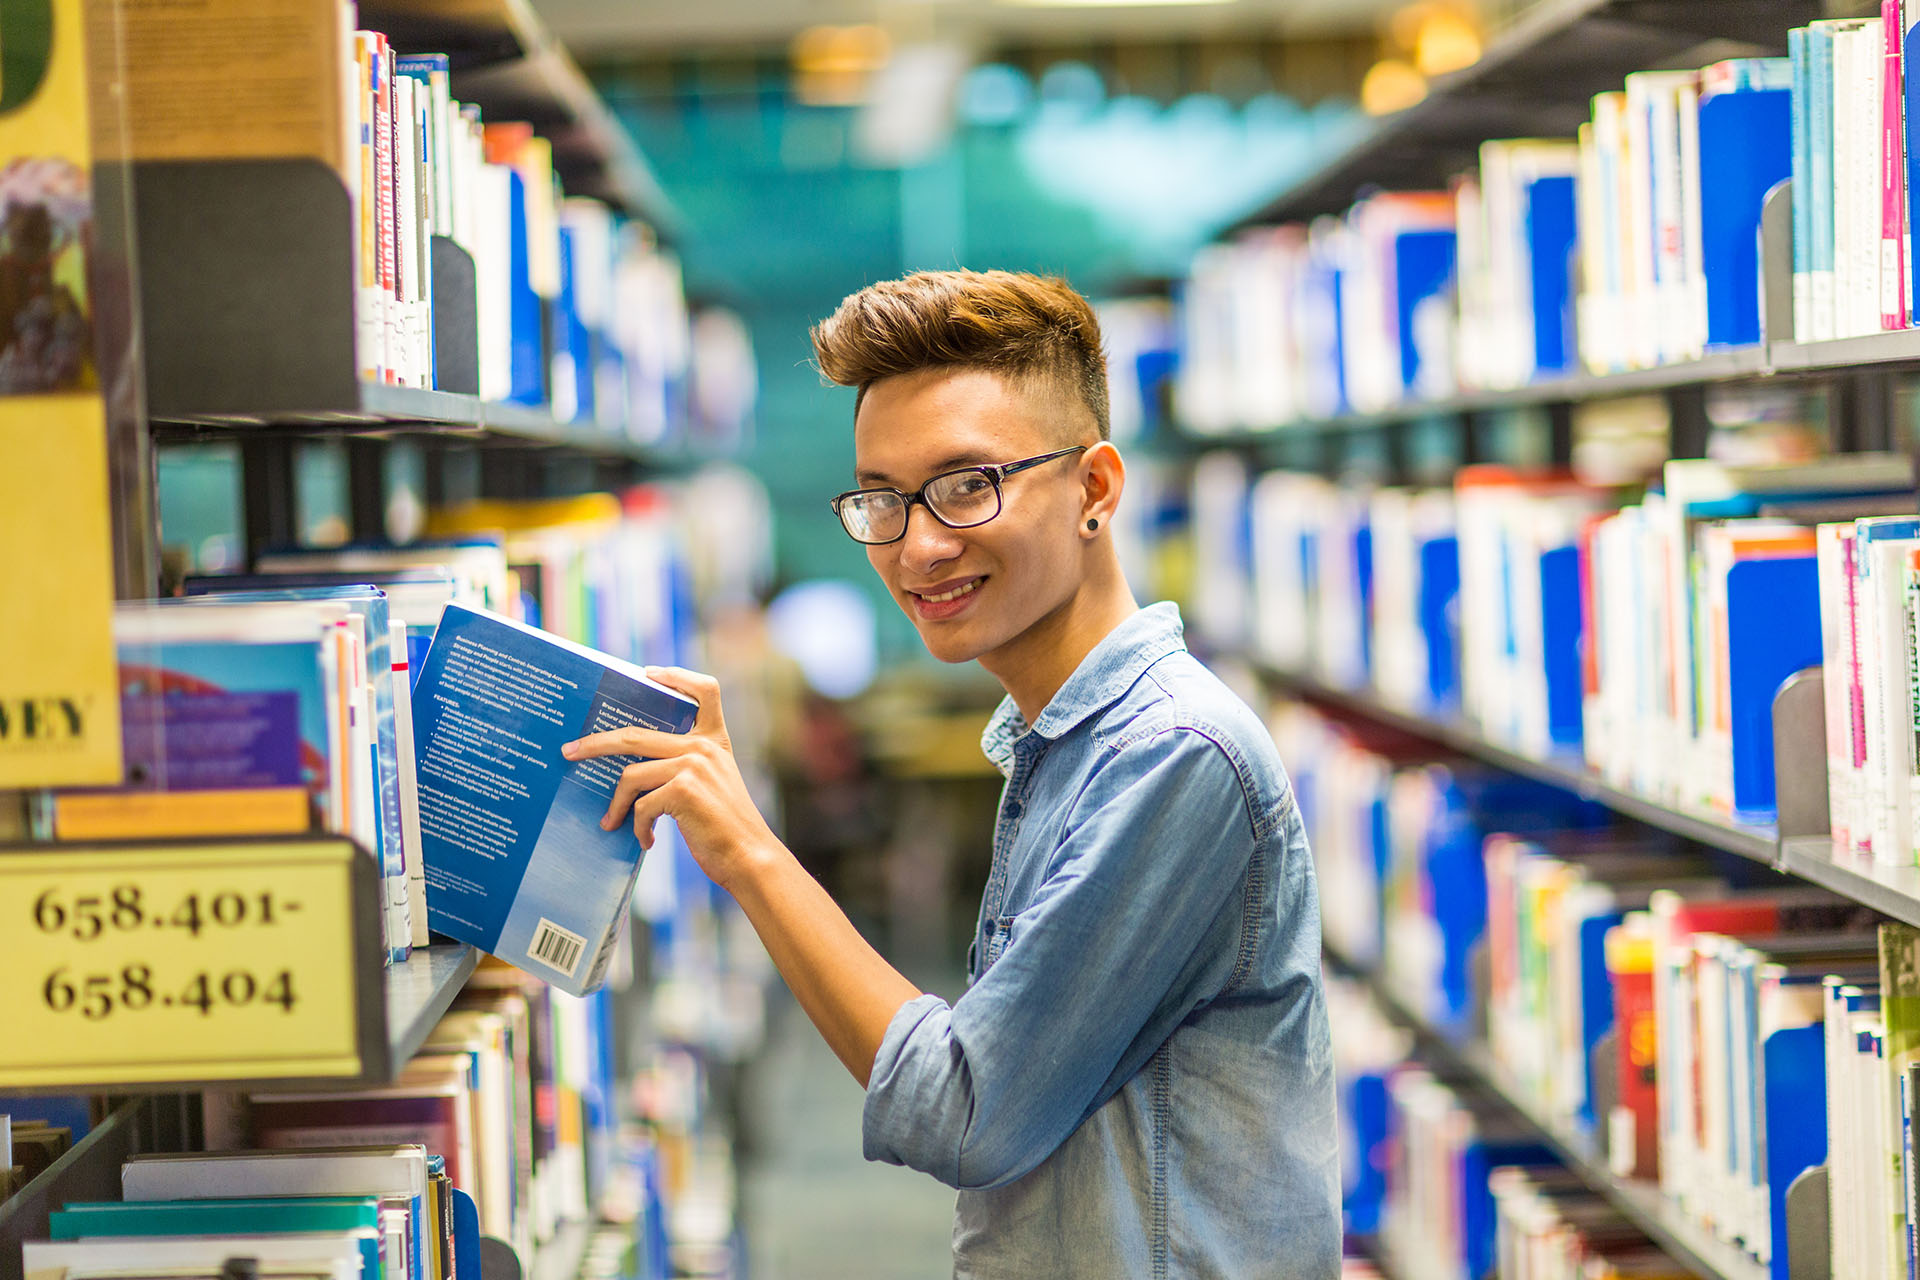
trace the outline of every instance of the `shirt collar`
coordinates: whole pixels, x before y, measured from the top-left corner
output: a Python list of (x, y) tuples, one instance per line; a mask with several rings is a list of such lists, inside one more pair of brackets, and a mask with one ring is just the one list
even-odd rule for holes
[(1086, 656), (1045, 707), (1031, 728), (1010, 696), (1003, 699), (982, 734), (982, 751), (1003, 774), (1012, 775), (1015, 744), (1030, 731), (1051, 742), (1118, 700), (1155, 661), (1184, 648), (1182, 619), (1175, 603), (1161, 602), (1137, 611), (1112, 630)]

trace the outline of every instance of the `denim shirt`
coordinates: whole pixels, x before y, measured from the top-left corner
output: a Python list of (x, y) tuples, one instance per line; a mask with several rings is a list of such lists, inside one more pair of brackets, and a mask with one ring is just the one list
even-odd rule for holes
[(988, 725), (982, 747), (1007, 776), (966, 992), (951, 1006), (932, 994), (907, 1002), (891, 1020), (873, 1065), (862, 1121), (866, 1157), (917, 1168), (958, 1189), (953, 1274), (971, 1280), (1120, 1280), (1125, 1277), (1336, 1277), (1341, 1239), (1334, 1080), (1320, 967), (1317, 895), (1304, 830), (1286, 777), (1263, 723), (1185, 649), (1176, 606), (1160, 603), (1129, 617), (1088, 655), (1029, 729), (1009, 698)]

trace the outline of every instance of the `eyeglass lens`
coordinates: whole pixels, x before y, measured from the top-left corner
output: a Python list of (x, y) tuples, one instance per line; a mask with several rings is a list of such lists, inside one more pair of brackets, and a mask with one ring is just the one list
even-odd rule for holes
[[(956, 528), (977, 525), (992, 519), (1001, 510), (998, 489), (987, 474), (972, 469), (936, 477), (922, 490), (927, 505), (942, 522)], [(909, 504), (898, 494), (890, 491), (873, 491), (852, 495), (839, 507), (842, 521), (849, 534), (861, 542), (882, 543), (897, 539), (904, 531)]]

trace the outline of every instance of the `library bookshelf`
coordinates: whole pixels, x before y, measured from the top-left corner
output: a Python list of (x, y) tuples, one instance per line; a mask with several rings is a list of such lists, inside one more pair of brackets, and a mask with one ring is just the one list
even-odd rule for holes
[[(402, 442), (425, 450), (430, 499), (446, 467), (464, 463), (473, 497), (564, 496), (629, 484), (676, 468), (677, 458), (616, 425), (561, 417), (548, 405), (481, 398), (474, 258), (450, 238), (433, 236), (433, 346), (440, 361), (435, 388), (370, 381), (358, 368), (347, 190), (333, 168), (307, 157), (140, 158), (102, 158), (94, 170), (101, 262), (101, 365), (107, 402), (116, 592), (123, 600), (151, 597), (161, 587), (156, 450), (214, 440), (238, 446), (246, 555), (296, 543), (296, 454), (305, 441), (345, 442), (354, 538), (384, 539), (388, 451)], [(110, 1067), (80, 1085), (102, 1086), (104, 1113), (50, 1168), (0, 1203), (0, 1280), (21, 1275), (21, 1241), (46, 1237), (49, 1214), (71, 1200), (119, 1200), (121, 1165), (130, 1155), (203, 1149), (202, 1091), (294, 1084), (320, 1091), (392, 1082), (420, 1050), (476, 972), (482, 956), (471, 946), (437, 942), (389, 965), (376, 948), (362, 948), (354, 969), (359, 1076), (310, 1080), (227, 1071), (209, 1080), (114, 1083)], [(477, 0), (457, 5), (391, 0), (359, 6), (359, 24), (386, 34), (396, 51), (447, 53), (454, 98), (478, 106), (487, 121), (524, 121), (552, 145), (553, 171), (567, 196), (590, 196), (668, 240), (680, 224), (639, 149), (525, 0)], [(539, 1280), (571, 1280), (580, 1273), (595, 1224), (568, 1220), (520, 1266)], [(348, 912), (379, 921), (378, 876), (356, 888)], [(0, 805), (24, 809), (24, 798), (0, 790)]]

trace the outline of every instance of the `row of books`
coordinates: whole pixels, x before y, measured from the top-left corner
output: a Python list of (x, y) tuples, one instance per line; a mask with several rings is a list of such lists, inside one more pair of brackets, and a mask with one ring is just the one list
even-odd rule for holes
[(9, 1113), (0, 1113), (0, 1201), (4, 1201), (49, 1167), (72, 1145), (74, 1135), (71, 1127), (32, 1117), (21, 1117), (18, 1121)]
[[(593, 422), (649, 443), (664, 440), (689, 417), (695, 337), (677, 263), (643, 223), (623, 218), (598, 199), (562, 196), (550, 142), (525, 121), (481, 118), (480, 108), (452, 97), (451, 60), (444, 52), (396, 47), (379, 31), (361, 30), (355, 0), (276, 0), (221, 14), (130, 13), (122, 24), (127, 97), (124, 146), (136, 159), (157, 161), (318, 160), (335, 173), (346, 193), (358, 375), (371, 381), (445, 389), (438, 335), (476, 341), (481, 398), (549, 408), (559, 420)], [(455, 304), (456, 320), (436, 327), (433, 241), (438, 236), (466, 251), (476, 272), (475, 298)], [(738, 326), (721, 321), (701, 329), (731, 388), (743, 389)], [(717, 385), (703, 395), (723, 426), (737, 411)], [(210, 99), (253, 105), (211, 121), (203, 107)], [(275, 48), (273, 58), (239, 56), (235, 50)]]
[[(1388, 704), (1441, 720), (1463, 718), (1491, 740), (1536, 757), (1584, 761), (1609, 781), (1665, 802), (1760, 824), (1774, 819), (1772, 696), (1788, 676), (1876, 640), (1885, 614), (1857, 610), (1849, 601), (1882, 600), (1894, 613), (1887, 653), (1905, 654), (1904, 586), (1868, 597), (1889, 571), (1847, 596), (1834, 557), (1860, 533), (1886, 557), (1912, 550), (1913, 520), (1866, 514), (1911, 511), (1910, 465), (1901, 455), (1851, 454), (1796, 464), (1741, 466), (1710, 460), (1671, 460), (1646, 493), (1583, 484), (1569, 475), (1481, 465), (1460, 469), (1450, 489), (1356, 488), (1285, 470), (1252, 477), (1237, 457), (1216, 453), (1195, 468), (1193, 509), (1200, 566), (1192, 609), (1196, 630), (1211, 642), (1342, 688), (1371, 688)], [(1877, 678), (1889, 682), (1889, 697), (1861, 705), (1893, 723), (1904, 708), (1904, 658), (1885, 664), (1861, 649), (1827, 686), (1837, 700)], [(1901, 781), (1913, 775), (1911, 748), (1862, 713), (1855, 761), (1834, 768), (1837, 813), (1873, 742), (1890, 744), (1871, 758)], [(1837, 723), (1828, 735), (1834, 752), (1851, 740), (1850, 725)], [(1866, 621), (1841, 635), (1842, 614)], [(1824, 580), (1817, 548), (1831, 543)]]
[(1914, 158), (1907, 119), (1912, 88), (1907, 82), (1908, 31), (1920, 17), (1904, 0), (1882, 0), (1877, 15), (1819, 22), (1791, 31), (1794, 333), (1803, 342), (1907, 329), (1914, 318), (1909, 185)]
[(1749, 345), (1760, 341), (1758, 231), (1765, 196), (1792, 169), (1794, 63), (1779, 59), (1731, 59), (1702, 69), (1629, 75), (1621, 90), (1599, 95), (1578, 139), (1496, 139), (1482, 144), (1478, 166), (1443, 191), (1375, 193), (1362, 198), (1342, 217), (1253, 231), (1199, 253), (1181, 291), (1182, 337), (1177, 403), (1182, 422), (1200, 433), (1264, 429), (1476, 390), (1503, 390), (1587, 368), (1603, 373), (1696, 357), (1709, 349)]
[[(684, 652), (685, 624), (671, 506), (645, 490), (552, 503), (478, 504), (434, 517), (461, 536), (415, 546), (262, 556), (256, 574), (189, 580), (189, 598), (123, 603), (116, 613), (128, 782), (119, 787), (47, 794), (40, 807), (42, 837), (59, 840), (325, 832), (351, 835), (382, 862), (388, 958), (401, 961), (433, 931), (526, 960), (576, 995), (599, 985), (611, 960), (639, 852), (631, 831), (596, 833), (621, 762), (563, 764), (560, 742), (617, 722), (684, 728), (692, 707), (605, 650), (671, 663)], [(543, 835), (566, 816), (581, 820), (571, 841)], [(480, 871), (501, 858), (515, 873), (507, 880)], [(603, 649), (571, 644), (562, 635), (587, 636)], [(585, 857), (584, 844), (599, 846), (603, 861)], [(538, 631), (518, 619), (545, 621), (554, 631)]]
[[(262, 1275), (323, 1275), (345, 1280), (457, 1280), (478, 1275), (481, 1236), (504, 1240), (524, 1259), (552, 1239), (561, 1223), (585, 1221), (606, 1200), (620, 1137), (613, 1094), (608, 995), (571, 998), (498, 963), (483, 966), (393, 1083), (361, 1091), (205, 1096), (205, 1152), (133, 1157), (120, 1172), (121, 1200), (56, 1205), (47, 1240), (24, 1243), (25, 1274), (50, 1280), (112, 1272), (218, 1275), (227, 1256), (256, 1256)], [(662, 1216), (657, 1196), (642, 1212), (655, 1222)]]
[[(1321, 882), (1329, 947), (1367, 966), (1400, 1001), (1440, 1032), (1481, 1035), (1507, 1089), (1560, 1127), (1591, 1139), (1616, 1176), (1655, 1183), (1686, 1215), (1783, 1277), (1788, 1257), (1787, 1189), (1803, 1170), (1825, 1162), (1833, 1172), (1833, 1238), (1839, 1253), (1870, 1240), (1879, 1260), (1856, 1273), (1880, 1276), (1907, 1264), (1912, 1162), (1906, 1150), (1912, 1105), (1906, 1074), (1920, 1040), (1907, 1024), (1920, 960), (1920, 932), (1815, 889), (1737, 888), (1706, 861), (1649, 838), (1596, 829), (1569, 830), (1525, 795), (1464, 810), (1435, 806), (1434, 778), (1445, 771), (1403, 749), (1396, 757), (1296, 710), (1275, 720), (1284, 756), (1295, 764)], [(1367, 1133), (1371, 1108), (1354, 1096), (1358, 1150), (1392, 1150), (1381, 1132)], [(1377, 908), (1358, 914), (1338, 898), (1376, 885)], [(1391, 1054), (1374, 1051), (1370, 1074), (1390, 1073)], [(1480, 892), (1479, 910), (1461, 900), (1462, 881)], [(1485, 982), (1454, 978), (1454, 956)], [(1317, 730), (1334, 750), (1306, 756)], [(1415, 1214), (1423, 1233), (1444, 1228)]]
[(1385, 1017), (1369, 990), (1336, 972), (1327, 976), (1329, 999), (1342, 1013), (1334, 1025), (1336, 1071), (1341, 1084), (1345, 1228), (1349, 1237), (1369, 1241), (1392, 1260), (1392, 1273), (1413, 1280), (1463, 1280), (1491, 1275), (1510, 1280), (1610, 1280), (1615, 1277), (1678, 1279), (1688, 1273), (1551, 1156), (1535, 1135), (1481, 1085), (1448, 1077), (1421, 1059), (1408, 1032)]

